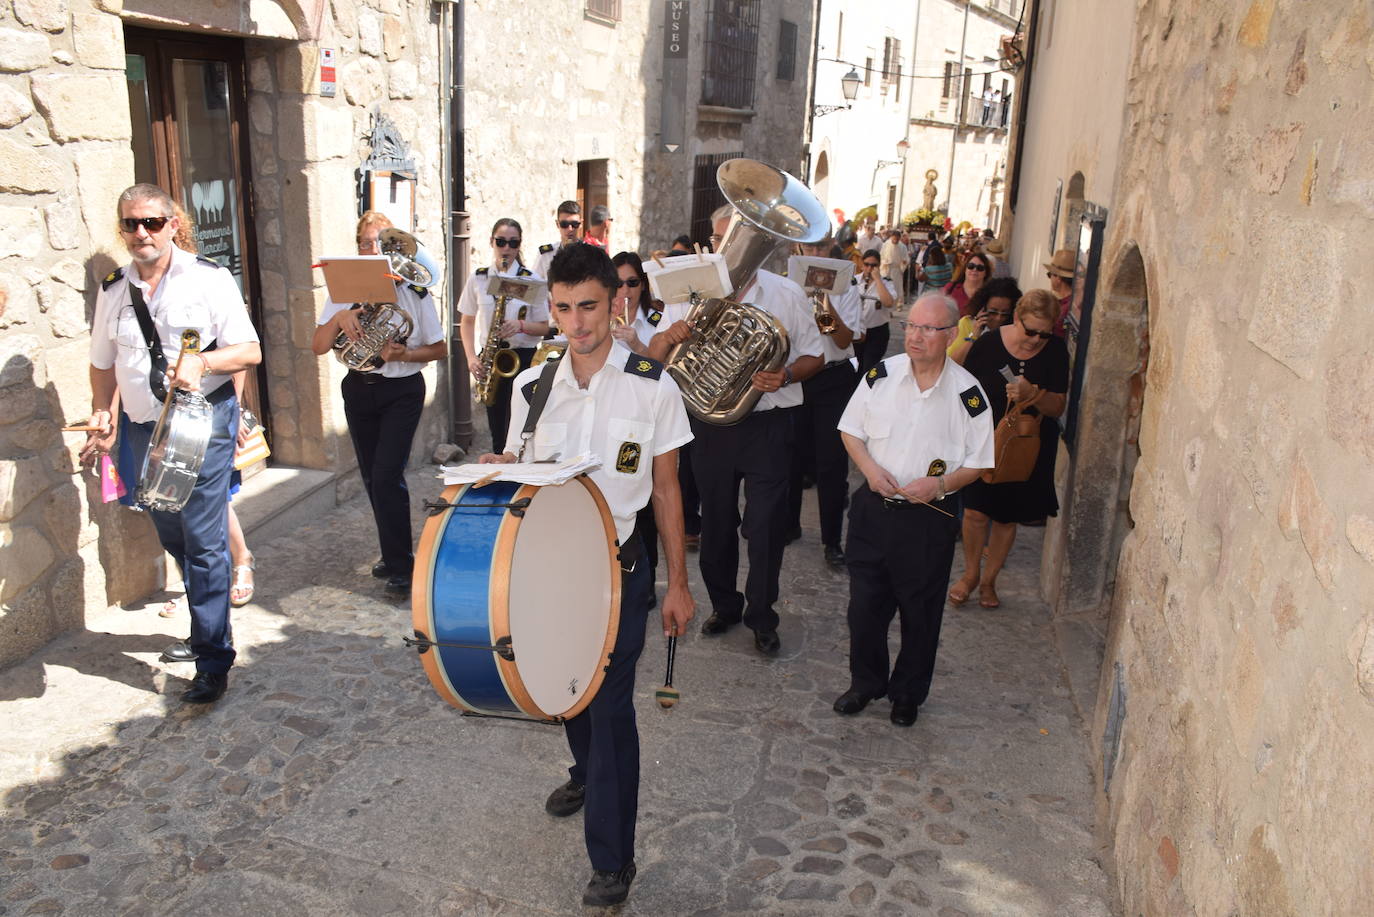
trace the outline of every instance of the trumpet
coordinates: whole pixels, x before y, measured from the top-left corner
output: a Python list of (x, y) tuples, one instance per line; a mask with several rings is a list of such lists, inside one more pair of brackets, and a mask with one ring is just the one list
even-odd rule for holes
[(836, 333), (836, 315), (830, 305), (828, 293), (821, 289), (816, 289), (811, 292), (814, 319), (821, 334), (826, 335), (832, 335)]

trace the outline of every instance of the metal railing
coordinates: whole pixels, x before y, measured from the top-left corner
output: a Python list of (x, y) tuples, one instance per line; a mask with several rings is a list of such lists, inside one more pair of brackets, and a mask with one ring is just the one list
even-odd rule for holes
[(742, 109), (753, 107), (760, 10), (759, 0), (713, 0), (707, 11), (705, 50), (705, 66), (701, 100), (703, 104)]

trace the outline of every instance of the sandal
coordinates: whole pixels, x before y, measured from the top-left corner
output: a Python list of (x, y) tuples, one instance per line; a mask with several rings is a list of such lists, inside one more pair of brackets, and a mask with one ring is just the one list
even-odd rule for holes
[(250, 555), (248, 563), (233, 566), (233, 578), (230, 593), (231, 606), (240, 607), (247, 604), (252, 600), (255, 589), (254, 577), (255, 559)]
[(971, 590), (975, 584), (966, 582), (964, 579), (960, 579), (948, 592), (947, 597), (950, 603), (955, 606), (961, 606), (968, 600)]
[(994, 586), (990, 584), (983, 584), (979, 586), (979, 604), (981, 607), (991, 609), (1000, 607), (1000, 601)]
[(176, 616), (178, 609), (178, 599), (169, 599), (164, 602), (162, 609), (158, 613), (159, 617), (166, 618), (171, 618)]

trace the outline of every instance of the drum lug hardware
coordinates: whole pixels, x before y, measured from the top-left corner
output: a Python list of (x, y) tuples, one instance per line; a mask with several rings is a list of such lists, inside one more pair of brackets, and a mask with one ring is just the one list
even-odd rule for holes
[(498, 639), (495, 645), (444, 642), (432, 641), (417, 629), (414, 636), (402, 636), (403, 643), (408, 647), (416, 648), (418, 653), (422, 655), (433, 647), (461, 648), (481, 650), (492, 652), (509, 662), (515, 659), (510, 636), (505, 636)]
[(443, 500), (425, 500), (423, 505), (428, 515), (433, 516), (453, 507), (453, 504)]
[(433, 516), (448, 510), (473, 513), (502, 508), (508, 509), (512, 515), (522, 518), (530, 503), (530, 498), (526, 497), (509, 503), (498, 503), (469, 505), (460, 505), (441, 500), (424, 500), (424, 507), (428, 515)]

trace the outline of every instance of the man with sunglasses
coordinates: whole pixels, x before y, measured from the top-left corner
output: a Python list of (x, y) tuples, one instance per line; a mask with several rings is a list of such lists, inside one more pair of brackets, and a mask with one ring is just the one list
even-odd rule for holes
[(580, 204), (572, 200), (565, 200), (558, 205), (555, 212), (555, 224), (558, 231), (558, 243), (540, 245), (533, 269), (535, 274), (542, 279), (547, 277), (547, 273), (553, 258), (559, 250), (578, 241), (582, 225)]
[[(946, 352), (955, 335), (959, 317), (958, 307), (944, 294), (930, 293), (917, 298), (904, 325), (904, 351), (877, 364), (858, 385), (838, 425), (849, 456), (866, 479), (852, 494), (846, 551), (849, 574), (850, 686), (832, 705), (839, 715), (856, 715), (872, 700), (885, 696), (891, 698), (890, 722), (903, 727), (912, 725), (930, 690), (949, 573), (959, 526), (959, 490), (994, 465), (992, 411), (975, 377), (947, 357)], [(900, 612), (901, 646), (894, 664), (889, 661), (887, 636), (892, 616)]]
[[(224, 695), (235, 656), (229, 623), (230, 563), (226, 504), (240, 414), (231, 375), (261, 362), (260, 343), (233, 275), (215, 262), (181, 249), (172, 241), (182, 227), (171, 198), (158, 186), (138, 183), (122, 192), (117, 203), (120, 235), (131, 256), (131, 263), (107, 275), (97, 296), (90, 351), (93, 414), (88, 422), (102, 431), (89, 434), (82, 457), (108, 454), (114, 439), (116, 398), (126, 421), (121, 427), (140, 467), (169, 389), (200, 391), (213, 408), (213, 433), (191, 495), (180, 513), (150, 510), (161, 544), (182, 572), (192, 621), (189, 645), (198, 671), (182, 701), (209, 704)], [(199, 333), (199, 352), (179, 360), (182, 333), (191, 329)]]

